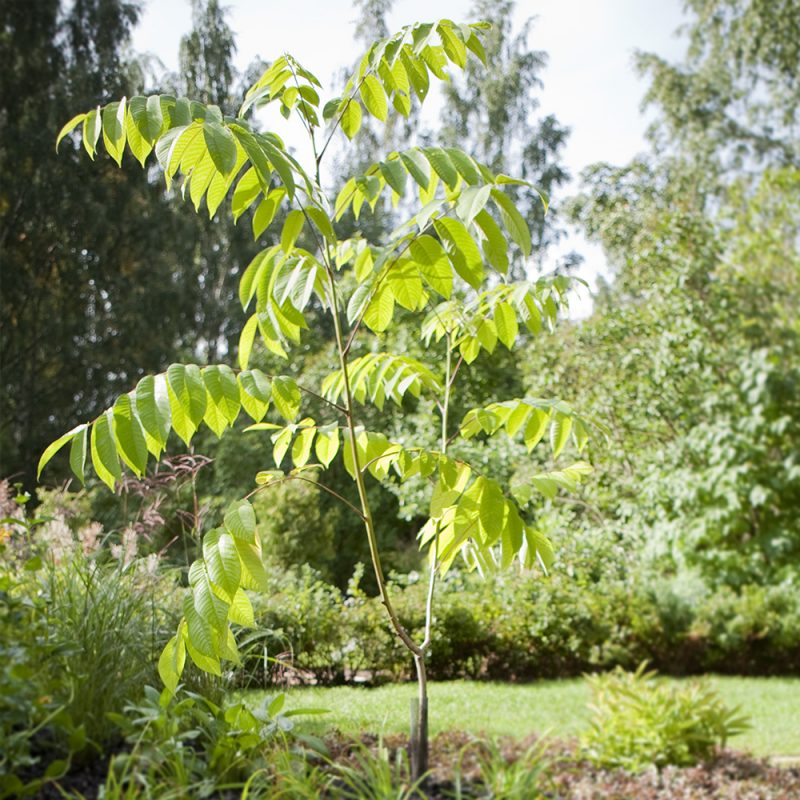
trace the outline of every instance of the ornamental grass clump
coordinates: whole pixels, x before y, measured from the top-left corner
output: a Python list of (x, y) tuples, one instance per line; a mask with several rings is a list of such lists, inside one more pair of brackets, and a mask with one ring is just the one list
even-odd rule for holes
[(730, 738), (748, 729), (747, 719), (739, 714), (739, 708), (729, 708), (707, 682), (695, 680), (678, 685), (660, 681), (655, 671), (647, 671), (645, 662), (634, 672), (626, 672), (620, 668), (608, 673), (587, 678), (592, 690), (590, 730), (583, 737), (582, 743), (588, 757), (599, 766), (611, 768), (620, 767), (636, 773), (652, 765), (661, 768), (669, 765), (691, 766), (711, 758), (719, 748), (724, 748)]

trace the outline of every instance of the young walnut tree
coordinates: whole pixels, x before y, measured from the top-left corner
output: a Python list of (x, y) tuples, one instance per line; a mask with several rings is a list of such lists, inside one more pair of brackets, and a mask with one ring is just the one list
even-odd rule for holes
[[(486, 61), (480, 38), (487, 25), (442, 21), (408, 26), (371, 46), (339, 97), (320, 103), (320, 81), (288, 53), (277, 58), (248, 92), (237, 117), (224, 116), (218, 107), (163, 95), (119, 100), (74, 117), (62, 128), (57, 141), (80, 134), (87, 153), (94, 159), (101, 137), (107, 153), (120, 165), (126, 146), (143, 167), (153, 151), (170, 188), (176, 180), (199, 212), (203, 198), (212, 217), (230, 192), (234, 219), (250, 209), (256, 239), (286, 207), (279, 243), (260, 252), (242, 274), (238, 293), (248, 317), (239, 340), (238, 369), (225, 365), (172, 364), (163, 375), (148, 375), (96, 419), (71, 430), (49, 446), (41, 458), (38, 472), (67, 443), (71, 468), (82, 482), (87, 456), (100, 479), (113, 489), (124, 467), (141, 476), (151, 456), (160, 459), (172, 430), (188, 446), (201, 423), (221, 437), (243, 411), (254, 421), (249, 430), (270, 432), (275, 468), (256, 475), (257, 492), (291, 480), (313, 480), (339, 456), (355, 484), (353, 503), (320, 482), (363, 522), (380, 597), (393, 630), (413, 658), (420, 692), (412, 708), (411, 768), (416, 778), (427, 770), (428, 710), (425, 658), (431, 645), (434, 584), (460, 554), (471, 568), (550, 566), (552, 545), (523, 511), (534, 489), (551, 499), (560, 487), (572, 491), (591, 468), (583, 461), (532, 477), (530, 484), (509, 492), (496, 480), (447, 452), (454, 439), (501, 432), (521, 437), (530, 452), (547, 434), (555, 458), (571, 440), (580, 453), (586, 445), (590, 422), (559, 400), (508, 399), (471, 410), (457, 428), (448, 415), (458, 370), (501, 345), (514, 347), (521, 322), (533, 336), (554, 325), (569, 282), (563, 277), (511, 282), (507, 277), (511, 251), (530, 255), (531, 231), (505, 189), (524, 182), (496, 173), (456, 148), (416, 147), (392, 154), (347, 181), (335, 199), (328, 196), (320, 182), (320, 164), (339, 129), (352, 140), (366, 114), (385, 124), (391, 110), (407, 117), (414, 101), (425, 101), (432, 80), (448, 80), (448, 69), (464, 69), (469, 58)], [(175, 692), (188, 656), (202, 670), (219, 675), (224, 661), (239, 661), (233, 626), (253, 626), (255, 617), (246, 590), (269, 591), (252, 504), (246, 498), (230, 506), (219, 527), (204, 534), (201, 557), (191, 565), (183, 618), (159, 660), (160, 675), (169, 692)], [(366, 482), (389, 479), (397, 481), (420, 475), (431, 485), (429, 518), (418, 536), (430, 564), (423, 640), (415, 640), (401, 625), (388, 592)], [(255, 341), (282, 358), (308, 328), (304, 312), (313, 306), (331, 316), (339, 367), (314, 392), (298, 385), (290, 375), (271, 375), (248, 366)], [(402, 445), (358, 424), (358, 404), (400, 402), (406, 394), (432, 397), (442, 420), (439, 450)], [(339, 240), (335, 224), (350, 210), (357, 220), (364, 203), (373, 208), (388, 192), (396, 208), (420, 207), (377, 247), (360, 236)], [(391, 327), (397, 306), (420, 316), (422, 341), (444, 347), (444, 364), (430, 364), (379, 349), (380, 335)], [(314, 155), (310, 171), (296, 160), (276, 133), (261, 131), (246, 115), (273, 102), (286, 118), (295, 113), (302, 122)], [(325, 401), (327, 419), (298, 419), (303, 391)], [(354, 357), (354, 345), (364, 337), (374, 340), (364, 356)], [(263, 421), (273, 409), (279, 422)]]

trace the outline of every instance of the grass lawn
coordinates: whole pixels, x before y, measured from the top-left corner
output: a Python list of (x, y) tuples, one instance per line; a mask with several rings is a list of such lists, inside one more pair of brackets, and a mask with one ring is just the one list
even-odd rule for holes
[[(579, 734), (587, 723), (589, 691), (583, 680), (577, 679), (522, 685), (458, 681), (435, 683), (430, 686), (431, 717), (430, 722), (432, 734), (449, 729), (458, 729), (477, 734), (524, 736), (532, 732), (547, 732), (560, 737)], [(710, 681), (729, 704), (738, 705), (751, 717), (752, 729), (730, 741), (732, 746), (763, 756), (800, 756), (800, 679), (714, 677)], [(387, 733), (408, 730), (409, 700), (416, 692), (413, 683), (372, 689), (355, 687), (315, 688), (293, 688), (288, 691), (287, 708), (318, 707), (329, 709), (331, 713), (300, 723), (304, 729), (320, 731), (334, 726), (346, 732), (370, 731)]]

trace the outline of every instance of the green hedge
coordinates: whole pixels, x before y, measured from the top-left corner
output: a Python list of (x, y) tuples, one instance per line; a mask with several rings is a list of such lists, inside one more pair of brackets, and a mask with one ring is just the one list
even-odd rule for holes
[[(800, 674), (800, 600), (794, 585), (718, 590), (711, 594), (699, 584), (644, 575), (586, 583), (559, 576), (546, 579), (514, 575), (493, 576), (487, 579), (454, 573), (439, 588), (428, 671), (433, 679), (478, 678), (521, 681), (579, 675), (620, 666), (634, 668), (645, 659), (662, 672), (677, 675), (711, 672), (757, 675)], [(382, 605), (359, 591), (356, 580), (345, 593), (325, 584), (308, 569), (275, 577), (276, 592), (256, 600), (259, 632), (242, 676), (243, 682), (257, 683), (282, 677), (290, 663), (293, 680), (336, 684), (360, 679), (372, 682), (410, 677), (411, 665), (406, 653), (388, 629)], [(393, 598), (403, 625), (419, 637), (424, 623), (425, 584), (414, 575), (392, 586)], [(264, 669), (264, 651), (277, 660)]]

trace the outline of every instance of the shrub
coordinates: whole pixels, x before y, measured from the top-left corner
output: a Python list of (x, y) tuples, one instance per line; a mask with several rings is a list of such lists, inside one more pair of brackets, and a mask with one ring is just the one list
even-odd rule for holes
[[(656, 579), (644, 570), (621, 577), (611, 573), (596, 581), (580, 581), (556, 574), (546, 581), (521, 574), (492, 575), (486, 579), (454, 570), (446, 576), (447, 587), (436, 609), (427, 669), (432, 679), (482, 678), (496, 680), (526, 680), (566, 677), (621, 667), (632, 669), (646, 659), (661, 671), (674, 675), (691, 675), (711, 671), (741, 674), (797, 674), (800, 670), (800, 600), (790, 583), (768, 588), (753, 587), (711, 593), (694, 579)], [(257, 630), (242, 642), (255, 643), (248, 663), (249, 685), (264, 685), (277, 677), (275, 662), (269, 662), (264, 675), (264, 658), (288, 653), (300, 679), (321, 683), (409, 678), (411, 661), (388, 629), (379, 600), (362, 591), (356, 578), (344, 593), (323, 581), (313, 570), (272, 572), (273, 595), (255, 600)], [(407, 631), (420, 634), (424, 626), (426, 587), (416, 574), (393, 578), (392, 589), (399, 617)]]
[(720, 697), (703, 682), (696, 681), (680, 686), (668, 685), (657, 680), (655, 671), (645, 672), (646, 662), (634, 672), (625, 672), (619, 668), (608, 674), (587, 678), (593, 691), (592, 715), (589, 732), (582, 738), (588, 757), (603, 767), (621, 767), (631, 771), (638, 771), (648, 766), (689, 766), (711, 757), (717, 747), (724, 747), (728, 738), (747, 728), (747, 721), (738, 715), (738, 709), (727, 708)]

